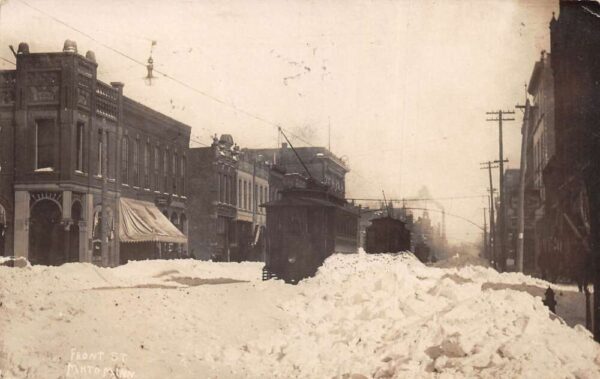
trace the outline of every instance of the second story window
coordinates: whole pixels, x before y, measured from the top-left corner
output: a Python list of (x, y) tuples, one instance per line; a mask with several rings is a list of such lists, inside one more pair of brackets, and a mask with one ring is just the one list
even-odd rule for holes
[(121, 179), (122, 183), (127, 184), (129, 179), (129, 140), (126, 136), (122, 141), (121, 162)]
[(99, 130), (97, 135), (98, 141), (97, 148), (98, 146), (97, 165), (97, 170), (96, 175), (98, 176), (102, 176), (103, 174), (103, 152), (104, 147), (103, 140), (103, 131)]
[(139, 140), (135, 140), (133, 146), (133, 185), (135, 186), (139, 186)]
[(84, 159), (85, 155), (84, 150), (84, 123), (79, 121), (76, 125), (76, 164), (75, 169), (80, 172), (84, 172)]
[(145, 145), (144, 154), (144, 188), (148, 188), (148, 190), (151, 186), (149, 177), (150, 163), (150, 144), (148, 141)]
[(168, 151), (169, 150), (165, 149), (163, 155), (163, 191), (166, 192), (168, 191)]
[(185, 155), (181, 155), (180, 171), (180, 175), (181, 181), (180, 192), (182, 195), (186, 195), (185, 183), (186, 165), (186, 159)]
[(155, 146), (154, 149), (154, 178), (153, 182), (155, 190), (159, 190), (159, 177), (160, 157), (160, 152), (158, 146)]
[(179, 162), (177, 153), (174, 152), (172, 156), (172, 184), (173, 190), (172, 188), (174, 194), (179, 194), (177, 186), (178, 179), (177, 181), (178, 170), (177, 167)]
[(54, 145), (54, 119), (41, 119), (36, 121), (36, 131), (35, 136), (36, 140), (35, 169), (49, 169), (54, 168), (54, 155), (53, 151)]
[(237, 189), (238, 193), (237, 200), (237, 204), (238, 208), (241, 208), (242, 206), (242, 180), (240, 179), (238, 179), (238, 185)]

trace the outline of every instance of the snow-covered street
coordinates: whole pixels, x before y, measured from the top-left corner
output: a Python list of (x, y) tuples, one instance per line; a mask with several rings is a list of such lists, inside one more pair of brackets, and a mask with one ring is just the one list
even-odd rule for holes
[[(133, 262), (113, 269), (78, 263), (54, 267), (37, 266), (22, 268), (0, 267), (0, 322), (2, 378), (235, 378), (428, 378), (482, 377), (523, 378), (600, 378), (600, 347), (582, 326), (571, 327), (550, 313), (539, 297), (533, 297), (526, 291), (543, 293), (548, 283), (518, 274), (500, 274), (489, 268), (475, 266), (437, 268), (424, 266), (411, 255), (376, 255), (357, 254), (331, 256), (315, 277), (293, 286), (277, 281), (261, 281), (261, 263), (217, 263), (187, 260)], [(584, 297), (569, 287), (556, 287), (559, 315), (564, 315), (570, 325), (585, 322), (573, 307)]]

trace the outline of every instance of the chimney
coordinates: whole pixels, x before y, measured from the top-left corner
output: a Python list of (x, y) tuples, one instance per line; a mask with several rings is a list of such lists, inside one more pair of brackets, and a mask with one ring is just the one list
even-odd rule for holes
[(68, 40), (65, 40), (63, 47), (63, 52), (73, 53), (77, 53), (77, 44), (75, 41), (67, 39)]
[(96, 63), (96, 59), (95, 54), (93, 51), (89, 50), (86, 53), (85, 57), (89, 60), (95, 63)]
[(18, 55), (25, 54), (29, 54), (29, 46), (27, 43), (23, 42), (21, 42), (20, 44), (19, 42), (17, 53)]

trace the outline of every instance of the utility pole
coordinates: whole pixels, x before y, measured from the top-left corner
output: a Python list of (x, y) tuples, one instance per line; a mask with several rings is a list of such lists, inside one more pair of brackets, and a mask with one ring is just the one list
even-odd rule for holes
[(501, 271), (506, 271), (506, 261), (507, 257), (506, 250), (506, 238), (505, 213), (504, 184), (504, 172), (503, 137), (503, 131), (502, 127), (504, 121), (514, 121), (514, 118), (505, 118), (504, 115), (514, 115), (515, 111), (504, 111), (500, 110), (498, 111), (486, 112), (487, 115), (492, 115), (492, 117), (485, 120), (487, 121), (498, 122), (499, 130), (499, 159), (498, 161), (500, 170), (499, 181), (500, 207), (498, 211), (498, 222), (500, 238), (498, 239), (500, 251), (499, 258), (499, 267)]
[(494, 263), (494, 267), (498, 268), (498, 264), (496, 246), (496, 242), (495, 217), (494, 192), (495, 190), (493, 186), (492, 169), (500, 167), (494, 164), (496, 162), (488, 161), (480, 163), (482, 165), (481, 169), (487, 169), (489, 177), (490, 205), (490, 245), (491, 249), (490, 253), (490, 257)]
[[(516, 108), (522, 109), (524, 113), (522, 125), (522, 140), (521, 147), (520, 170), (519, 196), (518, 201), (518, 229), (517, 233), (516, 260), (517, 272), (523, 272), (524, 248), (525, 211), (525, 195), (527, 163), (527, 148), (530, 130), (530, 122), (529, 118), (530, 114), (530, 103), (526, 96), (525, 105), (517, 105)], [(540, 118), (541, 123), (542, 118)]]
[(484, 223), (483, 238), (484, 257), (489, 259), (489, 251), (490, 251), (488, 242), (487, 229), (487, 220), (486, 209), (484, 206), (483, 211), (483, 219)]

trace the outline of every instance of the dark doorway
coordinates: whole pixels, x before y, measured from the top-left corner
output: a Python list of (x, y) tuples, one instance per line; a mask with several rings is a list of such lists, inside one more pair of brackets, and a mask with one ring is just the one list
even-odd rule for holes
[(32, 264), (53, 265), (59, 265), (67, 262), (67, 257), (64, 247), (64, 230), (61, 224), (61, 211), (58, 205), (54, 202), (50, 200), (42, 200), (34, 204), (31, 211), (29, 235), (29, 240), (30, 260)]
[(5, 256), (6, 254), (6, 246), (5, 248), (6, 238), (7, 229), (6, 214), (5, 209), (1, 204), (0, 207), (0, 256)]

